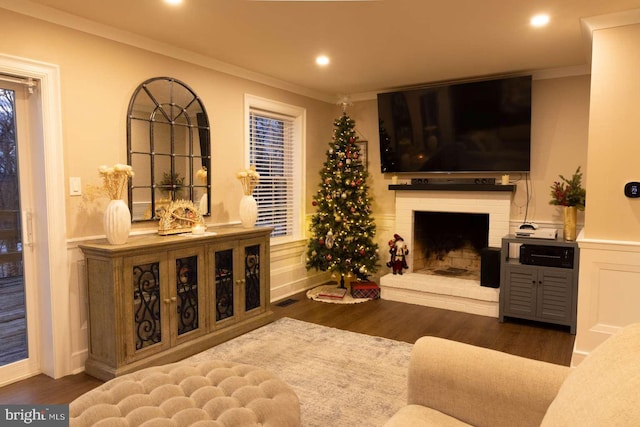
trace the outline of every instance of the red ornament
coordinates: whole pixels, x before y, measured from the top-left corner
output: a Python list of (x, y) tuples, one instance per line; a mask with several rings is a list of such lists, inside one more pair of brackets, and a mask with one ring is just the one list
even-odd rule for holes
[(327, 254), (326, 258), (327, 260), (331, 260), (332, 259), (332, 255), (331, 254)]
[(317, 206), (317, 204), (318, 204), (316, 200), (313, 200), (312, 203), (313, 206)]
[(325, 243), (323, 238), (320, 238), (318, 241), (319, 245), (324, 245), (324, 243)]

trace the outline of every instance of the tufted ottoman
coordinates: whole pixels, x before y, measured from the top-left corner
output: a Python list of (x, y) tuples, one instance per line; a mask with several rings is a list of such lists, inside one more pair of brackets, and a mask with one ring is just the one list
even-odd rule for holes
[(82, 395), (70, 404), (70, 426), (130, 427), (134, 426), (155, 427), (171, 426), (176, 427), (190, 426), (197, 427), (264, 426), (284, 427), (301, 425), (299, 398), (290, 387), (267, 370), (253, 366), (231, 362), (215, 360), (196, 364), (178, 363), (148, 368), (110, 380), (101, 386)]

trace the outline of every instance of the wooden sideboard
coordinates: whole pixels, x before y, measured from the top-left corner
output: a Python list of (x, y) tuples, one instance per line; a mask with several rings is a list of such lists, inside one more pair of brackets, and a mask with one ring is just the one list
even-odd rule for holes
[(203, 235), (190, 234), (167, 236), (151, 235), (131, 236), (124, 245), (111, 245), (103, 240), (80, 245), (86, 260), (88, 291), (89, 349), (85, 369), (88, 374), (105, 380), (149, 366), (177, 361), (273, 321), (274, 317), (270, 307), (270, 294), (269, 271), (270, 257), (269, 236), (272, 228), (259, 227), (250, 229), (230, 226), (210, 229)]

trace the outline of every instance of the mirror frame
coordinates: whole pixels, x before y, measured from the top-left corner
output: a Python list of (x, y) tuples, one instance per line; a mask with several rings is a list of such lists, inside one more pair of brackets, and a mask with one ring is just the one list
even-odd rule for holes
[[(128, 202), (133, 222), (150, 221), (158, 220), (157, 210), (160, 206), (157, 199), (156, 189), (167, 192), (172, 200), (181, 199), (177, 196), (185, 190), (188, 194), (187, 199), (199, 206), (203, 216), (210, 216), (211, 168), (211, 152), (209, 119), (205, 107), (194, 91), (184, 83), (172, 77), (155, 77), (145, 81), (138, 86), (131, 97), (127, 113), (127, 159), (136, 174), (134, 161), (140, 157), (149, 157), (149, 183), (136, 183), (135, 176), (130, 180), (128, 188)], [(150, 194), (150, 201), (144, 201), (150, 211), (150, 217), (139, 218), (134, 215), (135, 189), (146, 189)], [(176, 158), (188, 160), (189, 181), (184, 186), (181, 182), (176, 185), (172, 177), (176, 176)], [(134, 122), (144, 122), (148, 127), (148, 132), (143, 142), (137, 141), (134, 145), (132, 128)], [(162, 172), (164, 176), (163, 181), (157, 182), (156, 169), (161, 157), (170, 163), (170, 170)], [(178, 151), (176, 137), (178, 128), (183, 131), (187, 130), (186, 150)], [(158, 123), (169, 127), (168, 138), (153, 131)], [(168, 152), (156, 153), (157, 142), (161, 140), (170, 148)], [(200, 155), (194, 155), (194, 134), (197, 130)], [(201, 185), (195, 184), (202, 171), (206, 171), (206, 181)], [(194, 200), (196, 189), (206, 189), (205, 195), (200, 196), (200, 201)], [(179, 99), (178, 89), (183, 95), (188, 94), (182, 105), (183, 100)], [(170, 184), (164, 183), (168, 172), (171, 179)], [(188, 111), (196, 106), (195, 118)], [(146, 118), (138, 112), (150, 110)], [(145, 102), (146, 109), (140, 108), (142, 98)], [(139, 149), (140, 145), (145, 145), (149, 150)], [(198, 168), (195, 164), (198, 160), (202, 163)], [(166, 81), (166, 87), (157, 88)], [(177, 118), (181, 122), (176, 124)]]

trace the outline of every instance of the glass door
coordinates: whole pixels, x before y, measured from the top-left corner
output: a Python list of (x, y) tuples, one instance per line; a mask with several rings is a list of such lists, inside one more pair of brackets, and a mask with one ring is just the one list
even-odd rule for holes
[(31, 225), (31, 190), (30, 185), (29, 148), (27, 131), (28, 109), (27, 102), (28, 92), (22, 84), (4, 82), (0, 80), (0, 343), (0, 378), (4, 384), (39, 373), (38, 355), (35, 328), (37, 324), (36, 311), (33, 302), (34, 297), (29, 279), (32, 275), (29, 270), (32, 258)]

